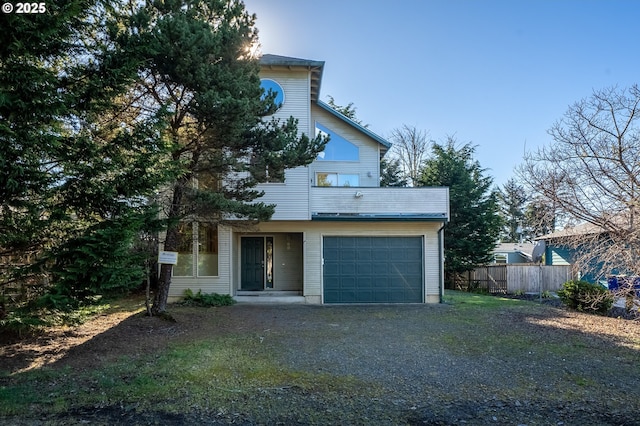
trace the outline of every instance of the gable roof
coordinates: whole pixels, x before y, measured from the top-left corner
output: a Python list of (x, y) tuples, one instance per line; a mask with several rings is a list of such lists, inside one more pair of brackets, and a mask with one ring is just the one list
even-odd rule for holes
[(387, 151), (391, 148), (392, 144), (383, 138), (368, 129), (345, 116), (331, 107), (327, 104), (317, 99), (316, 103), (319, 107), (328, 112), (345, 123), (368, 136), (373, 139), (381, 145), (381, 150), (380, 154), (381, 158), (385, 155)]
[(534, 244), (530, 243), (514, 243), (500, 243), (494, 248), (493, 253), (517, 253), (529, 260), (532, 260), (532, 255)]
[(550, 240), (570, 237), (582, 235), (586, 235), (600, 233), (604, 232), (603, 228), (593, 224), (589, 223), (584, 223), (571, 227), (567, 227), (561, 230), (555, 231), (551, 233), (534, 238), (535, 241), (542, 240)]
[(324, 61), (310, 60), (298, 58), (269, 54), (265, 54), (260, 58), (259, 62), (262, 67), (274, 69), (274, 68), (283, 67), (288, 69), (299, 68), (308, 69), (311, 73), (311, 101), (317, 101), (319, 95), (322, 76), (324, 65)]
[(269, 54), (263, 54), (259, 62), (262, 67), (273, 69), (283, 67), (288, 69), (301, 68), (311, 71), (311, 101), (316, 103), (319, 107), (328, 112), (345, 123), (371, 138), (381, 145), (380, 155), (381, 159), (391, 147), (391, 143), (368, 129), (345, 116), (332, 108), (327, 104), (319, 100), (319, 95), (322, 76), (325, 62), (323, 61), (312, 60)]

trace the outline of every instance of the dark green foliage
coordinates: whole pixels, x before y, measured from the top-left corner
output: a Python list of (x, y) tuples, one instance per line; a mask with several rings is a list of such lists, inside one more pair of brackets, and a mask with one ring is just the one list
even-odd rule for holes
[(51, 254), (52, 267), (50, 268), (54, 287), (50, 296), (64, 296), (77, 301), (84, 301), (96, 295), (122, 294), (140, 287), (145, 277), (145, 261), (148, 256), (146, 252), (135, 250), (142, 231), (152, 231), (159, 226), (160, 222), (154, 219), (157, 211), (150, 209), (137, 213), (130, 213), (119, 218), (102, 221), (86, 230), (81, 236), (68, 240)]
[(195, 295), (192, 290), (188, 289), (185, 292), (183, 303), (188, 305), (205, 306), (231, 306), (237, 302), (229, 295), (223, 295), (215, 293), (207, 294), (203, 294), (200, 289)]
[(364, 124), (362, 121), (357, 118), (356, 112), (357, 108), (355, 107), (353, 102), (351, 102), (347, 105), (343, 106), (336, 104), (334, 97), (328, 94), (328, 105), (333, 109), (364, 128), (368, 128), (368, 124)]
[(503, 242), (519, 242), (521, 237), (526, 238), (535, 237), (535, 235), (531, 236), (527, 234), (528, 227), (525, 221), (525, 205), (527, 198), (524, 188), (513, 179), (509, 179), (497, 193), (500, 207), (500, 213), (504, 224), (501, 237)]
[(406, 187), (408, 184), (408, 180), (404, 175), (401, 169), (400, 162), (398, 159), (389, 161), (383, 157), (380, 162), (380, 172), (381, 176), (380, 185), (382, 187)]
[[(216, 225), (228, 219), (269, 220), (275, 207), (258, 201), (263, 192), (255, 188), (258, 183), (283, 180), (285, 169), (310, 164), (324, 147), (326, 140), (320, 137), (298, 136), (297, 121), (292, 118), (280, 122), (275, 120), (263, 121), (263, 117), (274, 113), (273, 95), (262, 98), (263, 92), (260, 84), (258, 59), (249, 55), (250, 47), (257, 42), (257, 31), (254, 26), (256, 17), (245, 10), (242, 2), (231, 0), (197, 0), (189, 1), (146, 2), (132, 17), (119, 37), (120, 42), (139, 53), (144, 59), (138, 71), (140, 77), (130, 101), (134, 105), (141, 104), (147, 112), (167, 111), (169, 118), (163, 134), (174, 145), (170, 160), (183, 169), (180, 176), (166, 194), (167, 216), (171, 221), (166, 234), (164, 250), (175, 251), (178, 243), (177, 222), (189, 215)], [(171, 279), (171, 265), (162, 265), (158, 288), (155, 293), (152, 312), (157, 315), (165, 310)]]
[(139, 211), (160, 185), (175, 177), (176, 168), (166, 161), (172, 148), (162, 136), (167, 116), (163, 109), (144, 116), (122, 107), (121, 100), (137, 77), (140, 62), (144, 60), (136, 50), (115, 41), (124, 17), (119, 15), (117, 3), (109, 0), (53, 1), (46, 3), (47, 13), (31, 15), (0, 14), (0, 27), (6, 30), (0, 33), (0, 181), (0, 255), (11, 259), (12, 268), (0, 271), (0, 294), (21, 292), (21, 298), (11, 297), (9, 311), (37, 298), (41, 305), (59, 308), (77, 305), (73, 298), (128, 288), (139, 278), (140, 262), (129, 253), (131, 242), (142, 224), (137, 217)]
[(426, 161), (422, 170), (419, 183), (424, 186), (444, 186), (449, 188), (450, 204), (450, 221), (445, 226), (445, 272), (449, 276), (471, 270), (476, 266), (488, 263), (492, 258), (492, 252), (497, 242), (502, 223), (498, 213), (497, 194), (491, 189), (492, 179), (484, 174), (484, 170), (477, 161), (473, 159), (474, 147), (468, 143), (457, 149), (455, 140), (449, 139), (445, 145), (434, 144), (432, 157)]
[(603, 315), (609, 312), (613, 304), (614, 299), (612, 294), (606, 289), (599, 285), (579, 280), (572, 280), (563, 284), (563, 288), (558, 293), (559, 297), (566, 306), (572, 309), (585, 312)]

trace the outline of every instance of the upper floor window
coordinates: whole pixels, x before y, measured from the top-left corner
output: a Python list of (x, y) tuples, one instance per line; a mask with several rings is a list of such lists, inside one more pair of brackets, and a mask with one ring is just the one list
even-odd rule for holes
[(316, 178), (317, 186), (334, 186), (351, 187), (355, 187), (359, 186), (359, 176), (356, 174), (350, 174), (328, 173), (323, 173), (317, 173)]
[(320, 134), (331, 137), (326, 146), (324, 151), (318, 154), (317, 160), (326, 161), (359, 161), (359, 148), (355, 145), (331, 130), (317, 122), (316, 123), (316, 136)]
[(264, 158), (254, 155), (251, 160), (251, 171), (254, 177), (258, 182), (263, 183), (285, 183), (285, 172), (284, 168), (280, 167), (280, 168), (272, 166), (265, 164)]
[(263, 100), (269, 92), (271, 90), (275, 95), (274, 103), (278, 109), (284, 104), (285, 100), (285, 96), (284, 91), (282, 87), (279, 83), (274, 80), (267, 78), (263, 78), (261, 81), (261, 86), (264, 91), (263, 96)]

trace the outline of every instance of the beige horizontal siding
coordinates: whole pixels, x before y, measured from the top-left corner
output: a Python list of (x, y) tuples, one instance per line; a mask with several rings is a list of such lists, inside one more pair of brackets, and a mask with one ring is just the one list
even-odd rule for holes
[(448, 188), (437, 188), (433, 187), (415, 188), (366, 188), (332, 187), (312, 187), (310, 191), (310, 209), (312, 213), (411, 213), (420, 214), (428, 213), (449, 215), (449, 195)]
[(169, 297), (173, 299), (183, 297), (185, 290), (189, 289), (196, 293), (200, 291), (207, 294), (211, 293), (226, 294), (231, 294), (232, 289), (231, 268), (231, 245), (232, 235), (230, 227), (219, 226), (218, 231), (218, 242), (219, 246), (218, 257), (218, 277), (172, 277), (172, 281), (169, 293)]
[(316, 173), (321, 172), (352, 174), (358, 174), (359, 178), (359, 186), (371, 187), (379, 186), (379, 143), (356, 129), (335, 117), (323, 109), (313, 105), (311, 109), (312, 114), (311, 125), (315, 127), (315, 123), (318, 122), (329, 129), (355, 145), (359, 148), (359, 161), (314, 161), (310, 166), (310, 174), (315, 183), (315, 179)]
[(439, 300), (441, 290), (439, 245), (437, 232), (441, 223), (419, 222), (274, 222), (269, 222), (258, 225), (260, 232), (303, 232), (304, 268), (304, 296), (322, 297), (322, 237), (327, 236), (424, 236), (425, 286), (425, 300), (433, 302)]

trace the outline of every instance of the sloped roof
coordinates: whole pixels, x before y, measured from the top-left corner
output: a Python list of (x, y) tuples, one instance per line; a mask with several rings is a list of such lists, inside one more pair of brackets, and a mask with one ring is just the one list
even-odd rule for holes
[(584, 223), (571, 227), (567, 227), (561, 230), (557, 231), (541, 236), (535, 238), (536, 241), (541, 240), (547, 240), (570, 237), (572, 236), (594, 234), (604, 232), (604, 230), (602, 227), (589, 223)]
[(385, 139), (376, 134), (370, 130), (359, 124), (337, 111), (327, 104), (319, 100), (315, 102), (319, 107), (351, 126), (370, 137), (380, 144), (382, 147), (380, 154), (381, 157), (391, 148), (392, 144)]
[(275, 69), (274, 68), (284, 67), (288, 69), (299, 68), (303, 68), (311, 71), (311, 101), (317, 101), (319, 96), (322, 76), (325, 61), (312, 60), (269, 54), (263, 54), (259, 62), (262, 67)]
[(532, 259), (532, 255), (534, 244), (530, 243), (501, 243), (496, 246), (493, 252), (496, 253), (518, 253), (529, 259)]
[(311, 71), (311, 101), (315, 102), (319, 107), (373, 139), (381, 145), (380, 155), (381, 159), (391, 147), (391, 143), (368, 129), (345, 116), (332, 108), (327, 104), (319, 100), (319, 95), (322, 76), (325, 62), (323, 61), (312, 60), (269, 54), (264, 54), (260, 59), (260, 66), (273, 69), (280, 67), (284, 67), (288, 69), (299, 68), (307, 69)]

